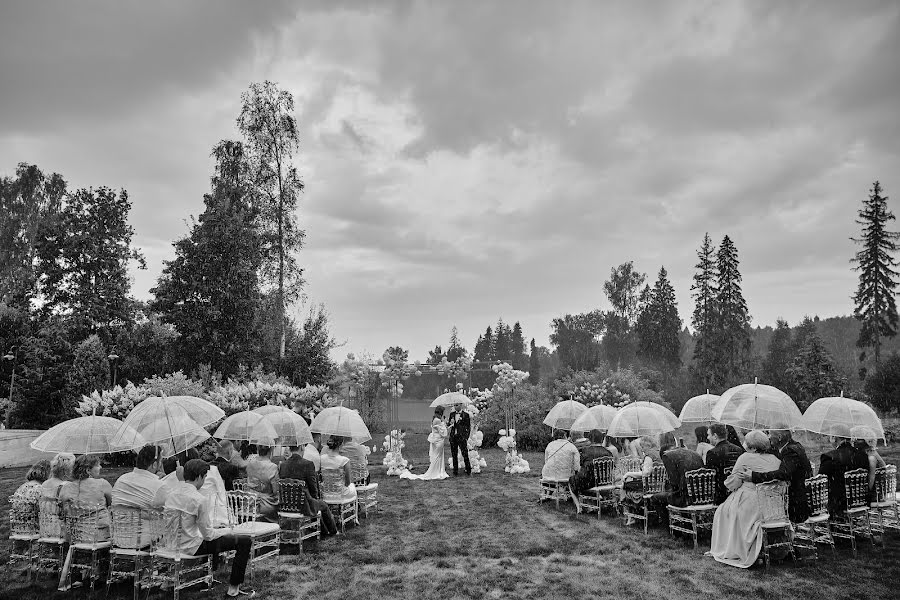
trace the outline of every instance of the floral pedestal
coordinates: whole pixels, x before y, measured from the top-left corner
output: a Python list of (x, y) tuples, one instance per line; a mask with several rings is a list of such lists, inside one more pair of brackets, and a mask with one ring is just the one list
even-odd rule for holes
[(504, 472), (515, 474), (525, 473), (530, 471), (529, 464), (524, 458), (517, 454), (515, 438), (516, 431), (513, 429), (508, 430), (502, 429), (498, 432), (501, 436), (498, 442), (498, 446), (506, 452)]
[(412, 464), (402, 456), (402, 448), (406, 446), (404, 439), (406, 434), (400, 430), (392, 430), (389, 435), (385, 436), (382, 446), (386, 453), (382, 464), (388, 467), (387, 476), (398, 476), (412, 467)]

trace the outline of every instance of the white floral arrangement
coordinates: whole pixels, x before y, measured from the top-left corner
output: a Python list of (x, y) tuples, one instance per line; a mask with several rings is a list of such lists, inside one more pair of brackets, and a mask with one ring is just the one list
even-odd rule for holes
[(328, 386), (322, 385), (314, 386), (308, 384), (302, 388), (279, 382), (252, 381), (245, 383), (230, 381), (226, 384), (212, 389), (206, 395), (208, 400), (223, 410), (228, 415), (269, 404), (300, 408), (310, 420), (328, 403)]
[(602, 403), (619, 409), (635, 401), (629, 394), (620, 390), (613, 382), (606, 378), (599, 386), (599, 398)]
[(388, 467), (387, 473), (388, 477), (394, 475), (398, 476), (405, 471), (409, 470), (412, 466), (410, 462), (402, 456), (402, 450), (405, 446), (405, 432), (398, 430), (392, 430), (385, 438), (382, 446), (385, 451), (385, 456), (382, 464)]
[(529, 463), (516, 452), (516, 446), (515, 437), (516, 433), (515, 429), (502, 429), (497, 433), (501, 436), (498, 441), (498, 446), (506, 452), (505, 466), (504, 471), (511, 474), (517, 474), (526, 473), (530, 471)]
[(476, 428), (471, 434), (467, 441), (467, 445), (470, 463), (473, 473), (480, 473), (482, 468), (487, 466), (486, 460), (480, 456), (479, 449), (482, 445), (483, 439), (483, 432)]
[(511, 365), (507, 363), (502, 363), (492, 366), (492, 370), (498, 374), (493, 387), (494, 392), (510, 392), (517, 386), (523, 383), (529, 376), (528, 372), (513, 369)]
[(81, 416), (88, 416), (93, 415), (111, 417), (121, 420), (125, 418), (136, 405), (151, 395), (149, 390), (136, 386), (129, 381), (124, 388), (117, 384), (112, 390), (95, 391), (88, 396), (83, 396), (75, 410)]

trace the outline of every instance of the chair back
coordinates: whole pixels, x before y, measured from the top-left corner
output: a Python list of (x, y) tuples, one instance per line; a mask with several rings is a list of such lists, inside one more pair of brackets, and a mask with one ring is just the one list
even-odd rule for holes
[(23, 505), (18, 502), (14, 502), (10, 497), (10, 508), (9, 512), (10, 526), (10, 535), (17, 535), (31, 536), (39, 534), (39, 528), (38, 505)]
[(243, 491), (247, 489), (248, 483), (247, 478), (235, 478), (232, 483), (233, 490), (239, 491)]
[(861, 507), (868, 505), (868, 470), (860, 468), (844, 473), (845, 490), (848, 510)]
[(71, 543), (95, 544), (95, 543), (108, 541), (107, 534), (100, 532), (100, 523), (101, 515), (105, 515), (107, 510), (104, 504), (69, 503), (64, 518), (67, 532)]
[(252, 492), (234, 490), (227, 492), (226, 496), (228, 504), (228, 512), (229, 522), (233, 525), (238, 525), (245, 522), (257, 520), (258, 514), (258, 498), (256, 494)]
[(369, 476), (369, 471), (366, 464), (358, 463), (350, 462), (351, 470), (351, 481), (358, 485), (363, 485)]
[(301, 480), (287, 478), (280, 480), (279, 487), (279, 510), (284, 512), (305, 513), (306, 497), (306, 482)]
[(115, 505), (109, 508), (110, 518), (110, 539), (115, 548), (137, 550), (145, 547), (151, 542), (151, 520), (160, 518), (160, 511), (153, 509), (140, 509), (133, 507)]
[(64, 538), (64, 528), (62, 520), (59, 513), (59, 507), (57, 499), (45, 498), (41, 498), (38, 503), (38, 523), (40, 536), (44, 538)]
[(897, 473), (897, 469), (896, 465), (887, 465), (884, 467), (880, 467), (876, 469), (875, 477), (874, 502), (884, 502), (896, 499), (895, 498)]
[(664, 492), (667, 481), (668, 482), (666, 468), (662, 465), (653, 465), (651, 472), (648, 476), (643, 477), (643, 486), (644, 494), (657, 493)]
[(186, 512), (173, 508), (166, 508), (165, 510), (157, 513), (157, 517), (150, 521), (152, 548), (153, 552), (163, 552), (175, 554), (176, 558), (181, 554), (181, 546), (183, 534), (183, 522), (186, 516)]
[(761, 520), (762, 524), (788, 521), (788, 516), (787, 512), (788, 508), (788, 482), (777, 480), (767, 482), (759, 484), (756, 487), (760, 510)]
[(342, 495), (346, 489), (344, 478), (344, 473), (343, 469), (323, 468), (321, 472), (322, 477), (321, 492), (323, 496), (328, 495)]
[(714, 504), (715, 498), (715, 477), (716, 473), (714, 469), (700, 468), (685, 473), (686, 495), (687, 505), (699, 505)]
[(593, 459), (592, 464), (594, 479), (594, 485), (599, 486), (612, 485), (615, 480), (615, 460), (611, 457), (601, 457)]
[(644, 460), (637, 457), (623, 456), (618, 459), (616, 466), (616, 476), (620, 478), (626, 473), (636, 471), (640, 471)]
[(818, 516), (828, 513), (829, 489), (827, 475), (821, 474), (805, 480), (805, 487), (807, 504), (810, 511), (810, 516)]

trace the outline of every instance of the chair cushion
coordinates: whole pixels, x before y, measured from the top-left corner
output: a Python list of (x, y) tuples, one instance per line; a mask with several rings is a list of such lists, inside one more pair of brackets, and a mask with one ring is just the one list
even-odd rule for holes
[(875, 508), (889, 508), (893, 507), (898, 503), (894, 500), (889, 500), (882, 502), (874, 502), (870, 503), (870, 507)]
[(112, 547), (110, 542), (99, 542), (97, 543), (78, 543), (72, 544), (72, 547), (82, 550), (91, 550), (89, 551), (104, 549)]
[(203, 561), (210, 560), (211, 555), (207, 554), (199, 555), (190, 555), (183, 553), (176, 553), (175, 551), (159, 549), (151, 554), (155, 558), (161, 558), (174, 561)]
[(356, 485), (356, 489), (358, 493), (370, 491), (378, 489), (378, 483), (371, 483), (367, 485)]
[(117, 555), (124, 556), (149, 556), (150, 554), (149, 550), (139, 550), (133, 549), (119, 548), (115, 546), (111, 548), (111, 552)]
[(294, 512), (283, 512), (279, 511), (278, 514), (279, 517), (287, 519), (299, 519), (304, 520), (311, 519), (313, 518), (302, 513)]
[(789, 521), (772, 521), (774, 522), (761, 523), (761, 527), (764, 529), (773, 529), (789, 527), (792, 525)]
[(65, 539), (58, 537), (44, 537), (37, 540), (39, 543), (54, 544), (65, 544)]
[(823, 514), (811, 516), (804, 523), (819, 523), (827, 521), (830, 517), (828, 513), (823, 513)]
[(234, 526), (231, 532), (235, 535), (246, 536), (257, 536), (271, 534), (279, 531), (280, 529), (277, 524), (257, 521), (250, 521)]
[(666, 506), (668, 509), (677, 511), (694, 512), (702, 512), (716, 509), (718, 507), (713, 504), (704, 504), (702, 505), (691, 505), (683, 507), (679, 507), (671, 505)]
[(611, 491), (617, 488), (615, 485), (609, 484), (611, 485), (594, 486), (586, 491), (592, 493), (597, 493), (603, 491)]
[(34, 541), (39, 539), (39, 535), (35, 534), (13, 534), (9, 536), (9, 540), (24, 541)]

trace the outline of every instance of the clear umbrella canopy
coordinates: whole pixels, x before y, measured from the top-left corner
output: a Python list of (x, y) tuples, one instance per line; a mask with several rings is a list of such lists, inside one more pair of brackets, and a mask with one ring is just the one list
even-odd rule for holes
[(577, 418), (581, 416), (587, 409), (586, 405), (572, 399), (559, 402), (552, 407), (542, 423), (556, 429), (569, 430)]
[(431, 409), (439, 406), (448, 407), (459, 404), (468, 405), (472, 403), (471, 399), (462, 393), (454, 391), (442, 394), (435, 399), (430, 405)]
[[(116, 445), (136, 450), (146, 443), (162, 447), (162, 456), (166, 458), (179, 454), (204, 442), (210, 435), (200, 424), (193, 420), (186, 410), (181, 405), (162, 402), (155, 402), (139, 411), (144, 402), (136, 406), (123, 422), (123, 426), (113, 440)], [(160, 398), (153, 400), (164, 400)]]
[(242, 411), (229, 416), (219, 425), (213, 436), (218, 439), (226, 439), (234, 441), (247, 441), (253, 444), (258, 444), (270, 446), (274, 446), (278, 435), (275, 428), (265, 415), (250, 411)]
[(873, 408), (862, 402), (841, 396), (821, 398), (813, 402), (802, 415), (799, 427), (808, 431), (821, 434), (846, 436), (847, 430), (857, 427), (868, 428), (874, 435), (869, 438), (863, 438), (859, 435), (859, 439), (885, 439), (883, 424)]
[(315, 417), (310, 425), (311, 432), (327, 436), (335, 436), (348, 437), (359, 443), (370, 440), (371, 436), (367, 427), (357, 411), (342, 406), (325, 408)]
[(312, 443), (313, 439), (308, 425), (302, 417), (286, 407), (275, 405), (268, 405), (251, 410), (251, 412), (262, 415), (273, 427), (276, 433), (278, 441), (281, 445), (296, 446)]
[(713, 408), (711, 415), (715, 421), (749, 430), (762, 429), (792, 430), (798, 427), (802, 416), (795, 402), (784, 392), (772, 386), (755, 383), (739, 385), (726, 390)]
[(661, 405), (650, 402), (635, 402), (625, 406), (619, 410), (609, 427), (607, 434), (612, 437), (633, 437), (652, 436), (667, 432), (673, 431), (681, 425), (680, 420), (670, 411)]
[(711, 414), (712, 409), (720, 398), (718, 395), (711, 394), (707, 393), (690, 398), (683, 407), (679, 416), (680, 420), (684, 423), (690, 422), (705, 423), (709, 423), (714, 421)]
[(585, 432), (595, 430), (606, 431), (614, 418), (618, 411), (613, 407), (605, 405), (597, 405), (588, 408), (575, 420), (571, 426), (571, 430)]
[(135, 440), (140, 440), (142, 446), (146, 442), (138, 433), (129, 427), (123, 426), (123, 422), (111, 417), (91, 415), (72, 419), (56, 425), (49, 429), (32, 441), (30, 445), (33, 449), (46, 452), (68, 452), (74, 454), (103, 454), (131, 449), (120, 444), (113, 443), (115, 436), (123, 427), (128, 430)]

